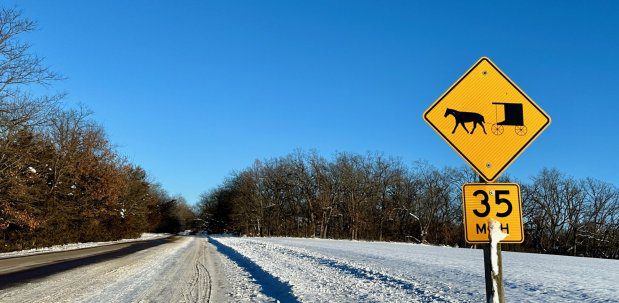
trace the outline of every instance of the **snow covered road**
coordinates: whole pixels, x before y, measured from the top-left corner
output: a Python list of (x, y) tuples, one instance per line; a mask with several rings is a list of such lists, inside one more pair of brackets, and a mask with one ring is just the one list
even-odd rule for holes
[[(476, 250), (397, 243), (365, 242), (311, 239), (281, 238), (248, 238), (216, 237), (211, 240), (219, 250), (240, 265), (252, 278), (251, 282), (262, 286), (264, 294), (284, 302), (296, 301), (307, 302), (481, 302), (485, 300), (482, 250)], [(611, 260), (503, 252), (504, 280), (507, 300), (511, 302), (619, 302), (619, 292), (616, 287), (619, 280), (619, 262)]]
[(206, 238), (192, 237), (179, 237), (174, 241), (140, 251), (115, 259), (79, 267), (13, 287), (0, 290), (0, 302), (210, 302), (220, 302), (218, 290), (225, 286), (224, 282), (219, 282), (216, 278), (220, 276), (218, 259), (213, 246), (208, 243)]
[[(216, 237), (176, 237), (131, 253), (49, 272), (42, 276), (21, 281), (15, 285), (0, 285), (0, 302), (267, 302), (484, 302), (483, 251), (477, 250), (398, 243), (288, 238), (244, 238)], [(616, 287), (619, 276), (619, 261), (611, 260), (503, 252), (506, 297), (508, 302), (619, 302), (619, 292)]]

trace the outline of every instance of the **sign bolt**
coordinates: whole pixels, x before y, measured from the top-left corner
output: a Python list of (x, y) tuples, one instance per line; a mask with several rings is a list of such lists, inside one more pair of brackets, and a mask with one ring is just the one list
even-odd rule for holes
[(492, 164), (490, 163), (486, 163), (486, 167), (489, 168), (491, 168)]

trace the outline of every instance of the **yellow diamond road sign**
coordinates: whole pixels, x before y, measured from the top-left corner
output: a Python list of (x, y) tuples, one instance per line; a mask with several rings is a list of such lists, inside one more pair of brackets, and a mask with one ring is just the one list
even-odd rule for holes
[(484, 179), (490, 182), (495, 181), (507, 167), (550, 123), (550, 117), (514, 83), (485, 56), (478, 61), (466, 73), (426, 110), (424, 118)]

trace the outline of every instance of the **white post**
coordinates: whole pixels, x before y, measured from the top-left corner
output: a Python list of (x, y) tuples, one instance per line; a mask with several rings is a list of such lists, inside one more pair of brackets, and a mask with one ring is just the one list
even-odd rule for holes
[(499, 242), (505, 238), (508, 234), (503, 233), (501, 229), (501, 223), (494, 219), (490, 219), (488, 224), (489, 228), (490, 247), (491, 265), (492, 270), (491, 274), (492, 280), (492, 303), (504, 303), (504, 297), (502, 279), (502, 264), (500, 246)]

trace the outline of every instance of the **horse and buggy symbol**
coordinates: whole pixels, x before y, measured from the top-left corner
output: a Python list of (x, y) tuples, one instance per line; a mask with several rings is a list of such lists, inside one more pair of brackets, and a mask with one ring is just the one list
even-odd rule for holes
[[(493, 102), (495, 106), (495, 119), (496, 123), (493, 123), (491, 129), (492, 133), (496, 135), (502, 135), (504, 131), (504, 126), (514, 126), (515, 133), (520, 136), (524, 136), (527, 132), (527, 128), (524, 124), (523, 111), (523, 105), (519, 103)], [(478, 124), (481, 127), (485, 135), (486, 133), (484, 125), (486, 123), (484, 118), (480, 113), (459, 111), (447, 107), (444, 117), (451, 115), (455, 118), (456, 123), (452, 131), (452, 135), (455, 133), (459, 125), (469, 134), (473, 134)], [(498, 117), (499, 107), (503, 107), (504, 117), (504, 121), (498, 123)], [(466, 126), (466, 123), (473, 123), (473, 127), (470, 132)]]
[[(498, 135), (503, 134), (504, 130), (504, 126), (514, 126), (515, 133), (520, 136), (524, 136), (527, 132), (527, 128), (524, 124), (523, 113), (523, 108), (522, 104), (518, 103), (492, 102), (495, 106), (495, 120), (497, 123), (492, 124), (491, 130), (493, 134)], [(504, 110), (504, 121), (498, 123), (498, 109), (502, 106)]]

